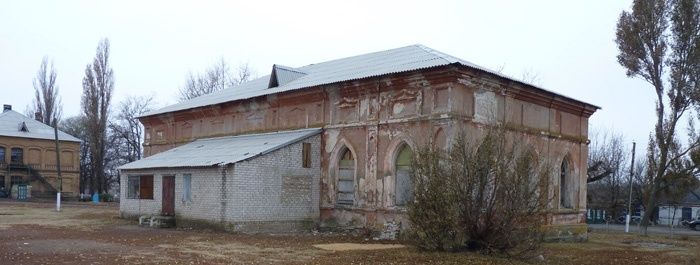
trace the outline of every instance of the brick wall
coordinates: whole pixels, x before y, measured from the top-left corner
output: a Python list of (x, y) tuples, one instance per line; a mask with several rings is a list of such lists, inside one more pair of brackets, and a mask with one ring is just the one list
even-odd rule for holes
[[(125, 171), (120, 174), (120, 215), (123, 217), (136, 217), (142, 215), (159, 214), (161, 210), (162, 188), (162, 176), (153, 171), (144, 170), (142, 171), (133, 171), (127, 172)], [(153, 199), (128, 199), (128, 176), (138, 176), (140, 175), (153, 175)]]
[[(231, 198), (234, 205), (233, 217), (240, 221), (293, 220), (318, 219), (319, 213), (319, 194), (320, 162), (320, 135), (316, 135), (305, 140), (252, 160), (240, 162), (235, 165), (233, 184), (235, 189)], [(311, 143), (311, 168), (302, 168), (302, 142)]]
[[(121, 172), (120, 183), (122, 197), (120, 203), (120, 212), (123, 217), (131, 217), (150, 214), (159, 214), (161, 210), (162, 188), (162, 176), (175, 175), (175, 213), (178, 218), (206, 221), (225, 225), (229, 229), (246, 232), (267, 231), (286, 231), (299, 229), (312, 222), (318, 222), (319, 212), (320, 144), (320, 134), (264, 155), (224, 167), (133, 170), (125, 170)], [(129, 175), (154, 175), (154, 200), (137, 199), (128, 199), (128, 184), (127, 179)], [(302, 168), (302, 146), (304, 142), (311, 143), (311, 168)], [(191, 200), (186, 200), (183, 196), (185, 174), (191, 174)]]

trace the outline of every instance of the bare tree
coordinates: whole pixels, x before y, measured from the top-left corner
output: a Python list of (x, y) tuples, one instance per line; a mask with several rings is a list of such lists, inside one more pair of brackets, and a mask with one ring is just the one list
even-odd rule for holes
[[(142, 154), (141, 140), (143, 136), (143, 127), (138, 121), (136, 117), (148, 111), (152, 101), (152, 97), (128, 97), (119, 104), (116, 114), (108, 121), (105, 139), (104, 160), (103, 164), (104, 178), (102, 182), (106, 192), (109, 188), (118, 183), (118, 173), (117, 168), (123, 164), (135, 161), (141, 158)], [(93, 138), (87, 124), (87, 118), (84, 114), (77, 116), (68, 118), (60, 122), (60, 129), (82, 140), (80, 156), (80, 165), (81, 170), (80, 179), (80, 189), (82, 193), (88, 188), (97, 183), (95, 179), (96, 175), (93, 170), (91, 146)]]
[(589, 153), (587, 169), (588, 176), (587, 181), (589, 183), (595, 182), (606, 178), (614, 174), (619, 175), (625, 175), (625, 166), (628, 162), (626, 152), (627, 147), (624, 143), (624, 139), (623, 135), (610, 131), (605, 131), (603, 132), (595, 132), (591, 135), (592, 140), (589, 146)]
[[(684, 163), (690, 152), (700, 146), (700, 139), (692, 131), (686, 145), (682, 145), (677, 138), (677, 125), (698, 102), (698, 95), (700, 72), (700, 10), (698, 2), (694, 0), (634, 0), (631, 12), (623, 11), (617, 23), (616, 42), (619, 50), (618, 61), (626, 70), (629, 77), (639, 77), (651, 84), (657, 97), (655, 105), (657, 120), (648, 151), (648, 179), (646, 188), (645, 213), (642, 220), (642, 233), (646, 235), (650, 219), (658, 202), (658, 197), (663, 190), (672, 186), (667, 185), (671, 177), (682, 175), (672, 173), (674, 165), (695, 166)], [(675, 168), (675, 170), (685, 171), (690, 169)], [(692, 119), (697, 117), (687, 117)]]
[(527, 69), (523, 71), (522, 75), (521, 80), (527, 83), (534, 85), (542, 85), (542, 81), (541, 77), (538, 72), (532, 69)]
[(222, 57), (214, 64), (206, 70), (204, 74), (194, 74), (190, 72), (188, 76), (184, 87), (181, 88), (179, 92), (179, 99), (182, 101), (224, 89), (233, 87), (251, 79), (252, 75), (251, 69), (247, 63), (240, 64), (238, 68), (233, 72), (231, 68)]
[(625, 207), (627, 202), (629, 177), (628, 165), (629, 165), (628, 149), (621, 134), (610, 131), (605, 131), (601, 133), (593, 133), (591, 143), (589, 146), (588, 169), (588, 197), (589, 205), (593, 207), (599, 207), (606, 210), (612, 217), (617, 217)]
[(119, 105), (115, 121), (111, 121), (109, 125), (110, 130), (116, 137), (121, 139), (124, 144), (125, 162), (132, 162), (141, 159), (142, 155), (142, 147), (141, 143), (143, 136), (143, 127), (138, 120), (138, 117), (151, 109), (153, 98), (151, 97), (127, 97)]
[(84, 193), (88, 185), (92, 183), (94, 176), (91, 165), (90, 152), (90, 140), (88, 136), (88, 131), (86, 122), (86, 118), (83, 114), (78, 116), (70, 117), (60, 121), (59, 128), (63, 131), (81, 140), (80, 151), (80, 192)]
[[(529, 68), (524, 70), (523, 71), (520, 78), (521, 81), (532, 85), (538, 86), (542, 85), (542, 79), (539, 73), (533, 69)], [(493, 70), (498, 73), (503, 74), (507, 65), (504, 62), (503, 64), (496, 66)]]
[(110, 47), (108, 39), (102, 39), (98, 45), (93, 63), (86, 66), (83, 82), (83, 93), (81, 101), (81, 107), (86, 119), (86, 127), (88, 131), (90, 159), (92, 171), (95, 175), (90, 186), (90, 191), (103, 193), (107, 187), (105, 176), (104, 166), (105, 158), (107, 122), (109, 118), (109, 108), (114, 86), (113, 70), (109, 64)]
[(38, 120), (48, 125), (53, 125), (56, 121), (60, 119), (62, 112), (62, 108), (59, 96), (58, 95), (58, 87), (56, 84), (56, 72), (52, 61), (49, 67), (49, 60), (46, 55), (42, 60), (40, 67), (33, 81), (33, 85), (35, 92), (35, 97), (31, 106), (26, 110), (26, 114), (30, 117), (34, 117)]

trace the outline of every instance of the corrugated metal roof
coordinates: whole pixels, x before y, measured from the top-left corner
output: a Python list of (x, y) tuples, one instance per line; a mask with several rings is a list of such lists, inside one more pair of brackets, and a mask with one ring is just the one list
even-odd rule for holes
[[(273, 71), (274, 77), (278, 80), (274, 80), (275, 81), (276, 86), (280, 86), (284, 85), (307, 74), (303, 73), (293, 68), (279, 65), (273, 65)], [(272, 83), (273, 79), (271, 82)]]
[(429, 48), (422, 45), (414, 45), (405, 47), (355, 56), (295, 68), (285, 67), (289, 71), (294, 71), (307, 74), (298, 77), (284, 84), (280, 82), (278, 87), (269, 88), (270, 74), (232, 88), (222, 90), (195, 98), (146, 113), (143, 117), (164, 113), (212, 105), (260, 96), (339, 82), (383, 75), (454, 64), (458, 64), (483, 71), (528, 85), (563, 97), (574, 101), (579, 102), (599, 108), (599, 107), (567, 97), (491, 70)]
[[(13, 110), (6, 110), (0, 114), (0, 136), (18, 137), (38, 139), (43, 139), (54, 140), (55, 136), (53, 127), (25, 116)], [(81, 142), (81, 140), (66, 133), (59, 130), (58, 133), (59, 140), (77, 142)], [(26, 131), (19, 130), (23, 122), (26, 126)]]
[(224, 137), (203, 139), (199, 139), (187, 144), (124, 165), (118, 168), (123, 170), (135, 169), (158, 168), (195, 167), (201, 167), (232, 164), (241, 161), (260, 155), (265, 154), (322, 132), (320, 128), (298, 130)]

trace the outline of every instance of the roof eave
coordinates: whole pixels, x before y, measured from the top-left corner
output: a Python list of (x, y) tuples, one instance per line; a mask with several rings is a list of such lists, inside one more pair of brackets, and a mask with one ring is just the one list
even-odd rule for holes
[(463, 67), (483, 73), (494, 76), (501, 79), (507, 80), (529, 88), (548, 95), (549, 101), (554, 101), (558, 100), (564, 102), (575, 103), (570, 105), (579, 107), (574, 107), (574, 112), (581, 112), (582, 116), (590, 117), (593, 113), (602, 108), (598, 106), (557, 93), (550, 90), (539, 87), (532, 84), (503, 75), (468, 65), (458, 62), (450, 64), (456, 66)]
[[(268, 154), (313, 136), (317, 135), (322, 132), (323, 128), (309, 128), (300, 130), (308, 130), (309, 131), (295, 138), (293, 138), (288, 141), (275, 146), (271, 148), (244, 158), (236, 159), (238, 160), (224, 161), (210, 164), (190, 165), (174, 165), (162, 166), (164, 165), (140, 167), (139, 166), (132, 168), (128, 167), (124, 167), (132, 163), (136, 163), (139, 161), (135, 161), (128, 164), (123, 165), (117, 168), (119, 170), (149, 170), (163, 168), (193, 168), (222, 166), (226, 166), (248, 160), (264, 155)], [(188, 144), (194, 144), (200, 140), (207, 140), (212, 138), (207, 138), (203, 139), (199, 139), (194, 141)], [(214, 138), (220, 138), (219, 136)], [(148, 159), (147, 157), (142, 159)]]

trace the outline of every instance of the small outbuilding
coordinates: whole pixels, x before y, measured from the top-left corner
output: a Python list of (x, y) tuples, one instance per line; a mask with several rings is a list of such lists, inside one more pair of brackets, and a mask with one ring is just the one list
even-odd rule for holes
[(282, 232), (307, 229), (319, 219), (319, 189), (317, 184), (320, 180), (320, 128), (201, 139), (125, 165), (120, 168), (121, 195), (120, 212), (123, 217), (150, 215), (175, 216), (178, 222), (209, 222), (213, 224), (225, 224), (226, 230), (239, 231), (278, 231)]
[(661, 204), (657, 209), (657, 217), (658, 215), (657, 223), (661, 225), (679, 225), (682, 220), (691, 220), (700, 218), (700, 189), (696, 189), (696, 190), (689, 192), (681, 201), (675, 202), (668, 201)]

